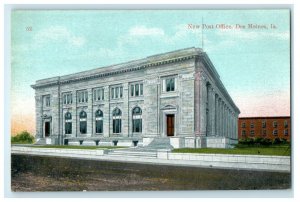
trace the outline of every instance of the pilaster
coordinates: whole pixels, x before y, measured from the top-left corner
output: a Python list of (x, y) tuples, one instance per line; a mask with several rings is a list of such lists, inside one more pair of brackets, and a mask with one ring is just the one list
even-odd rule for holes
[(200, 135), (202, 136), (206, 136), (207, 132), (206, 130), (207, 126), (207, 117), (206, 113), (207, 103), (207, 88), (206, 83), (207, 85), (206, 76), (204, 75), (205, 74), (201, 72), (200, 77)]
[(103, 111), (103, 136), (105, 137), (109, 137), (110, 135), (110, 125), (111, 120), (110, 105), (110, 95), (109, 86), (105, 86), (104, 89), (104, 97), (103, 104), (104, 102)]

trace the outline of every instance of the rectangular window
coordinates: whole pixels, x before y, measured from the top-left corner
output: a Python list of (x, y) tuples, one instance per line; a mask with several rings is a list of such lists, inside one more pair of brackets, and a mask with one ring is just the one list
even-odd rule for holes
[(135, 84), (135, 96), (139, 96), (139, 84)]
[(97, 89), (97, 100), (99, 100), (97, 101), (102, 100), (101, 97), (101, 89)]
[(284, 135), (287, 136), (288, 136), (288, 129), (285, 129), (284, 131)]
[(131, 84), (131, 95), (133, 98), (134, 94), (134, 86), (135, 85)]
[(111, 88), (111, 98), (114, 99), (114, 88)]
[(278, 130), (273, 130), (273, 135), (276, 135), (274, 136), (278, 135)]
[(88, 91), (86, 90), (82, 90), (84, 91), (78, 91), (77, 95), (78, 97), (78, 103), (87, 103), (88, 101)]
[(72, 94), (70, 92), (67, 97), (67, 104), (72, 104)]
[(251, 126), (249, 127), (254, 128), (254, 123), (251, 123)]
[(43, 102), (45, 107), (50, 107), (50, 95), (46, 95), (48, 96), (44, 96), (44, 97), (43, 100), (44, 98)]
[(140, 84), (140, 94), (142, 97), (143, 93), (143, 84)]
[(123, 87), (121, 86), (114, 86), (116, 87), (111, 87), (111, 98), (114, 99), (122, 98), (123, 96)]
[(266, 121), (262, 121), (262, 128), (266, 128)]
[(87, 132), (87, 121), (80, 121), (80, 133), (82, 134), (86, 134)]
[(84, 95), (85, 97), (85, 102), (88, 102), (88, 92), (86, 90)]
[(242, 124), (242, 128), (245, 128), (246, 127), (246, 123), (244, 121)]
[(245, 136), (246, 135), (246, 131), (244, 130), (242, 130), (242, 135)]
[(96, 120), (96, 133), (103, 133), (103, 120)]
[(133, 132), (139, 133), (142, 132), (142, 119), (133, 119)]
[(284, 122), (284, 127), (287, 128), (288, 126), (288, 121), (286, 119)]
[(121, 133), (121, 119), (113, 119), (113, 133)]
[(250, 133), (251, 136), (254, 136), (254, 130), (251, 130)]
[(72, 93), (64, 93), (63, 96), (63, 104), (67, 105), (68, 104), (72, 104)]
[(175, 78), (168, 78), (164, 81), (166, 81), (166, 90), (167, 92), (174, 91), (175, 91)]
[(96, 88), (98, 89), (94, 89), (93, 94), (94, 92), (94, 101), (99, 101), (104, 100), (104, 89), (102, 88)]
[(67, 94), (63, 95), (63, 104), (67, 104), (67, 95), (65, 95)]
[(276, 128), (277, 128), (277, 121), (273, 121), (273, 127)]
[(65, 134), (72, 134), (72, 122), (66, 122), (65, 125)]
[(131, 97), (136, 96), (136, 97), (138, 96), (142, 96), (143, 94), (143, 84), (141, 83), (133, 83), (135, 84), (131, 84), (130, 87), (130, 93)]
[(116, 87), (115, 90), (115, 98), (119, 98), (119, 87)]

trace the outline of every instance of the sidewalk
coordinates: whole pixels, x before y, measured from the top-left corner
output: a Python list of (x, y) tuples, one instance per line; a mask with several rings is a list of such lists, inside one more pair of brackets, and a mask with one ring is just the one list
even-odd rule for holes
[(247, 155), (238, 155), (216, 154), (173, 153), (168, 150), (159, 149), (155, 151), (147, 151), (137, 150), (133, 148), (129, 149), (118, 149), (114, 150), (102, 149), (95, 149), (91, 150), (83, 149), (68, 149), (46, 148), (41, 148), (18, 146), (11, 146), (11, 154), (24, 154), (46, 156), (52, 156), (76, 158), (85, 159), (106, 161), (129, 162), (148, 164), (185, 166), (194, 167), (204, 167), (228, 169), (262, 170), (267, 171), (290, 172), (290, 157), (284, 156)]

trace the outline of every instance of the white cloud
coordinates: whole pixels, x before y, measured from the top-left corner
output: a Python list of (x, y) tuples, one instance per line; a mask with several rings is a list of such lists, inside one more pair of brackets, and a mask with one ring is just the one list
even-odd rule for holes
[(81, 36), (77, 36), (65, 27), (61, 26), (51, 26), (47, 28), (39, 31), (38, 31), (34, 38), (36, 44), (40, 46), (46, 44), (46, 43), (50, 43), (57, 42), (66, 43), (72, 46), (79, 47), (85, 44), (85, 38)]
[(136, 27), (132, 27), (129, 31), (129, 35), (132, 36), (164, 36), (165, 34), (164, 30), (160, 29), (162, 28), (157, 28), (155, 27), (149, 28), (145, 26), (134, 26)]

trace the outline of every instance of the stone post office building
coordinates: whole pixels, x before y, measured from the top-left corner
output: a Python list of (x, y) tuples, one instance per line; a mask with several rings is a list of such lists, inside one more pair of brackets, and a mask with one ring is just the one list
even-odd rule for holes
[(168, 140), (174, 148), (189, 147), (213, 147), (226, 148), (238, 141), (238, 116), (240, 112), (223, 85), (215, 68), (206, 53), (198, 48), (188, 48), (151, 56), (137, 60), (63, 76), (39, 80), (31, 87), (35, 89), (36, 113), (36, 137), (39, 144), (56, 144), (109, 145), (113, 144), (130, 146), (137, 145), (145, 146), (154, 140), (159, 141)]

